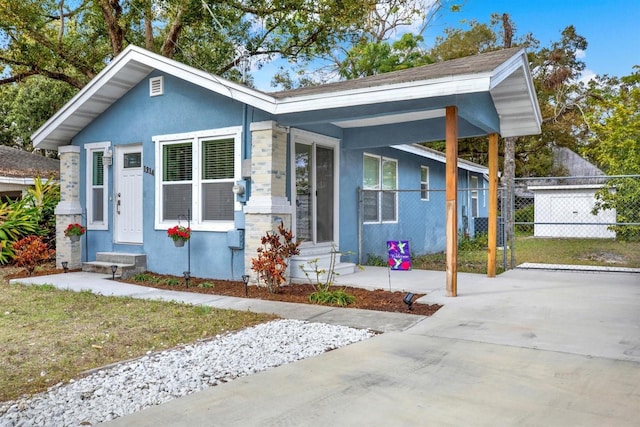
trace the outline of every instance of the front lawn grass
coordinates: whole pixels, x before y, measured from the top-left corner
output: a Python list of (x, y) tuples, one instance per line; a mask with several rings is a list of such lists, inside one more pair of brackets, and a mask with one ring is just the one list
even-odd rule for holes
[(274, 319), (273, 315), (198, 307), (181, 303), (140, 300), (131, 298), (98, 296), (88, 291), (78, 292), (57, 290), (51, 285), (32, 286), (10, 285), (0, 276), (0, 384), (0, 401), (12, 400), (22, 395), (43, 391), (59, 382), (75, 378), (85, 371), (117, 362), (138, 357), (150, 352), (166, 349), (243, 328)]
[(515, 250), (516, 264), (521, 264), (527, 262), (536, 263), (580, 265), (607, 266), (612, 266), (634, 268), (640, 268), (640, 242), (627, 242), (608, 239), (543, 238), (538, 238), (531, 236), (518, 236), (516, 240)]

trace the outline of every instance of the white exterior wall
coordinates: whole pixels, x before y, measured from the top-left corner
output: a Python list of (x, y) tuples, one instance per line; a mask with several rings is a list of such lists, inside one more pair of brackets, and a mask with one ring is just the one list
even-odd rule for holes
[(528, 187), (534, 194), (534, 206), (535, 210), (534, 219), (534, 237), (586, 238), (616, 238), (615, 232), (608, 229), (608, 224), (616, 223), (616, 210), (604, 210), (595, 215), (591, 213), (596, 203), (595, 194), (601, 187), (590, 185), (569, 185), (565, 186), (544, 186)]

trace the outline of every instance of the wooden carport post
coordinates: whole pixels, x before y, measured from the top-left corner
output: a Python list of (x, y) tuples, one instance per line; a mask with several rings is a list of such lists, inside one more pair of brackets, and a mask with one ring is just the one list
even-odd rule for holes
[(497, 223), (498, 197), (497, 193), (498, 189), (498, 134), (494, 133), (489, 135), (488, 146), (489, 187), (488, 227), (488, 242), (487, 265), (487, 277), (495, 277), (496, 273), (497, 232)]
[(446, 107), (445, 128), (446, 156), (446, 283), (446, 295), (449, 297), (457, 297), (457, 193), (458, 161), (458, 124), (457, 107), (453, 106)]

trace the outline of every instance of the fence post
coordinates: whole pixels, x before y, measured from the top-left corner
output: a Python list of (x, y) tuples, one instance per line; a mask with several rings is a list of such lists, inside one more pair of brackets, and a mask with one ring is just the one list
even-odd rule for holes
[(489, 167), (489, 199), (488, 222), (488, 242), (487, 265), (487, 277), (495, 277), (496, 273), (497, 229), (498, 224), (497, 205), (498, 177), (498, 134), (494, 133), (489, 135), (488, 165)]

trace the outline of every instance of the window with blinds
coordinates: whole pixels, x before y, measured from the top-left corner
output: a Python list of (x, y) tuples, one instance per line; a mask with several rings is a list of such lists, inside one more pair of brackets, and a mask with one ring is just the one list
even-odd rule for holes
[(104, 222), (104, 170), (103, 157), (104, 153), (102, 150), (98, 151), (97, 150), (92, 152), (92, 164), (91, 169), (92, 169), (91, 192), (92, 192), (91, 199), (92, 208), (91, 213), (91, 222)]
[(168, 140), (163, 140), (161, 136), (154, 139), (158, 145), (156, 149), (160, 189), (157, 194), (156, 225), (162, 227), (184, 219), (190, 214), (192, 228), (206, 230), (225, 230), (233, 226), (236, 199), (232, 189), (237, 178), (236, 164), (240, 154), (240, 128), (233, 127), (215, 130), (194, 132), (177, 135), (168, 135)]
[(206, 140), (202, 141), (202, 156), (201, 160), (202, 164), (202, 216), (203, 220), (234, 220), (234, 196), (232, 189), (234, 182), (234, 154), (235, 144), (233, 139), (224, 139), (222, 140)]
[(162, 207), (162, 215), (164, 220), (177, 220), (181, 218), (185, 219), (192, 208), (192, 199), (193, 149), (191, 141), (181, 143), (167, 144), (163, 146), (162, 158), (163, 164)]

